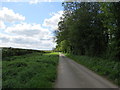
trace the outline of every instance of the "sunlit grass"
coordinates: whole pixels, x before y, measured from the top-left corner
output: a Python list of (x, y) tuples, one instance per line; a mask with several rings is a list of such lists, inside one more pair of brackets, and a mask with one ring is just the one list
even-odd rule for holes
[(8, 59), (10, 60), (3, 60), (3, 88), (51, 88), (55, 85), (54, 84), (57, 74), (56, 75), (57, 69), (57, 67), (56, 69), (58, 62), (58, 53), (42, 53), (42, 54), (38, 52), (35, 53), (29, 54), (28, 54), (20, 56), (13, 56)]

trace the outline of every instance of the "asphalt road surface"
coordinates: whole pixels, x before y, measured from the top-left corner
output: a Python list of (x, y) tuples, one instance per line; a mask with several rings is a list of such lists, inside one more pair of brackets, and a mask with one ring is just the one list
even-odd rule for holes
[(62, 54), (60, 54), (59, 59), (58, 74), (58, 76), (55, 84), (55, 88), (118, 88), (117, 86), (113, 84), (109, 81), (102, 77), (96, 74), (90, 70), (83, 66), (70, 59), (66, 57)]

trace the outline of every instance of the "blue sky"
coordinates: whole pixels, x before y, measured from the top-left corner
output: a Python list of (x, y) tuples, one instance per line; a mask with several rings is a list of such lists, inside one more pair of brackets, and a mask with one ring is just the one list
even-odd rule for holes
[(53, 39), (54, 37), (53, 33), (56, 29), (57, 31), (57, 25), (60, 20), (59, 18), (62, 16), (63, 12), (63, 8), (61, 2), (41, 2), (37, 3), (21, 2), (2, 2), (2, 6), (0, 9), (0, 47), (9, 47), (34, 49), (46, 50), (50, 50), (55, 47), (56, 44)]
[(27, 2), (18, 2), (14, 3), (16, 2), (11, 2), (7, 3), (3, 2), (2, 5), (3, 7), (7, 7), (13, 10), (15, 11), (13, 12), (17, 12), (25, 16), (26, 16), (26, 22), (31, 22), (29, 23), (34, 22), (39, 23), (43, 23), (43, 22), (45, 18), (49, 18), (52, 16), (48, 15), (53, 12), (56, 12), (64, 9), (63, 8), (61, 5), (61, 2), (41, 2), (37, 4), (30, 4)]

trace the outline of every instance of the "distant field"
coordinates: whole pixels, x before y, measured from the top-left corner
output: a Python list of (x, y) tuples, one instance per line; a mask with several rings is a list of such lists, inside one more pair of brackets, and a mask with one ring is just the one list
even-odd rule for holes
[[(54, 85), (54, 81), (55, 83), (57, 69), (58, 61), (58, 53), (54, 53), (41, 51), (18, 50), (17, 49), (12, 51), (8, 49), (8, 52), (6, 49), (2, 52), (4, 53), (3, 58), (2, 66), (3, 68), (3, 73), (2, 71), (3, 78), (2, 85), (3, 83), (3, 88), (52, 88)], [(6, 52), (7, 54), (10, 53), (10, 51), (12, 55), (5, 55)], [(18, 52), (20, 54), (17, 54)], [(17, 53), (15, 53), (16, 51)], [(13, 53), (15, 54), (12, 54)]]
[(3, 58), (7, 59), (5, 58), (13, 56), (18, 56), (32, 53), (36, 52), (45, 53), (45, 51), (34, 50), (28, 49), (24, 49), (10, 48), (3, 48), (2, 51), (2, 58), (5, 59)]

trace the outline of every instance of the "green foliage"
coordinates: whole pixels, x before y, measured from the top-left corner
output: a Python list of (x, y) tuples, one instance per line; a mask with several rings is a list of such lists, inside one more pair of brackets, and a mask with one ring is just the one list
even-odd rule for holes
[(77, 55), (67, 54), (65, 55), (73, 59), (77, 62), (84, 65), (95, 72), (101, 75), (114, 82), (115, 84), (120, 85), (120, 66), (119, 68), (120, 62), (118, 62), (111, 60), (108, 61), (108, 60), (96, 57), (81, 56)]
[(61, 42), (59, 48), (60, 51), (64, 51), (66, 53), (69, 47), (69, 43), (65, 40), (64, 40), (62, 41)]
[(103, 56), (103, 55), (108, 58), (108, 57), (113, 59), (116, 60), (120, 60), (120, 18), (120, 12), (119, 14), (120, 6), (120, 2), (106, 2), (102, 3), (98, 2), (65, 2), (62, 4), (64, 8), (64, 13), (62, 17), (61, 16), (61, 20), (58, 24), (58, 30), (59, 30), (56, 34), (56, 38), (57, 38), (56, 42), (57, 42), (56, 50), (60, 51), (65, 52), (71, 53), (77, 55), (98, 56)]
[(2, 71), (2, 77), (3, 75), (2, 80), (3, 88), (53, 88), (57, 73), (58, 57), (58, 53), (49, 53), (35, 52), (33, 53), (27, 54), (19, 56), (12, 56), (8, 58), (11, 60), (3, 60), (2, 65), (3, 70)]

